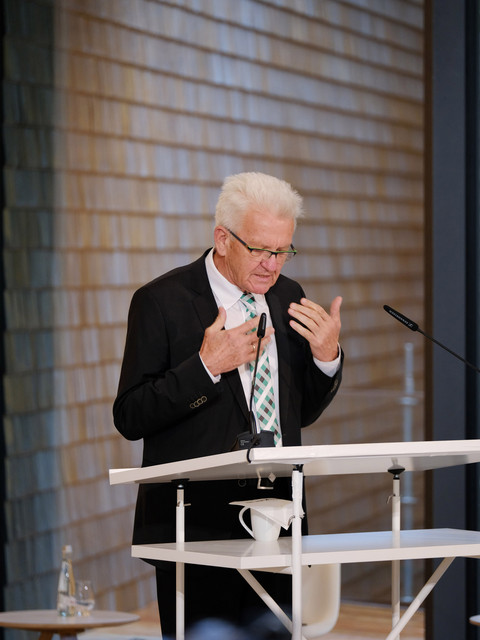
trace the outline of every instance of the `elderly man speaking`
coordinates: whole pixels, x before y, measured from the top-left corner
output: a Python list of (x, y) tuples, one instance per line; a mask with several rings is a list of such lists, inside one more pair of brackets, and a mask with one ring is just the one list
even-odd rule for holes
[[(124, 358), (113, 412), (116, 429), (128, 440), (144, 439), (142, 467), (230, 451), (240, 433), (249, 431), (253, 364), (258, 343), (256, 332), (261, 315), (266, 313), (266, 327), (258, 362), (262, 380), (255, 387), (254, 410), (257, 429), (272, 432), (272, 446), (301, 445), (301, 429), (315, 421), (331, 401), (340, 385), (343, 355), (339, 346), (341, 297), (335, 297), (328, 311), (306, 297), (299, 284), (281, 274), (282, 266), (297, 253), (292, 242), (297, 220), (302, 214), (302, 198), (287, 182), (262, 173), (248, 172), (226, 177), (217, 202), (213, 246), (194, 262), (161, 275), (135, 292), (130, 306)], [(187, 627), (197, 620), (213, 616), (246, 626), (263, 604), (235, 570), (187, 565), (185, 610)], [(247, 535), (238, 520), (238, 511), (228, 503), (266, 497), (255, 481), (192, 482), (186, 489), (186, 540), (234, 539)], [(175, 541), (175, 485), (143, 484), (139, 488), (133, 534), (134, 544)], [(175, 634), (175, 565), (158, 562), (156, 566), (157, 594), (163, 634)], [(260, 579), (278, 602), (290, 602), (289, 577), (265, 573)], [(267, 497), (292, 498), (289, 478), (277, 478)]]

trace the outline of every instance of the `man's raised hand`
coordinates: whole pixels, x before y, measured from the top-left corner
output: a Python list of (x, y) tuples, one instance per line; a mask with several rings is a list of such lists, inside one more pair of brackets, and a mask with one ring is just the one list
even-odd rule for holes
[[(213, 376), (217, 376), (221, 374), (232, 370), (256, 358), (256, 352), (258, 341), (256, 334), (260, 315), (234, 328), (225, 330), (226, 312), (224, 308), (220, 306), (218, 315), (213, 324), (206, 329), (200, 351), (200, 355), (204, 364)], [(261, 343), (262, 350), (269, 343), (270, 337), (274, 332), (273, 327), (268, 327)]]
[(342, 298), (338, 296), (332, 301), (329, 313), (321, 306), (306, 298), (302, 298), (299, 303), (291, 303), (288, 310), (291, 317), (290, 326), (301, 335), (309, 342), (313, 356), (319, 360), (325, 362), (333, 361), (338, 355), (338, 346), (341, 324), (340, 313), (340, 309), (342, 302)]

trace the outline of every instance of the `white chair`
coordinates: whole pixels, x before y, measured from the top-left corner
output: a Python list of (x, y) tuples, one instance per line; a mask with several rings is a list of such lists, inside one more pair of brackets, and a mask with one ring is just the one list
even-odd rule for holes
[[(333, 629), (338, 619), (340, 606), (341, 580), (341, 564), (329, 564), (325, 565), (302, 566), (302, 636), (308, 640), (315, 640)], [(290, 631), (292, 626), (289, 618), (250, 572), (240, 569), (238, 571), (268, 606)], [(265, 571), (283, 573), (291, 573), (291, 568), (274, 568), (264, 569)]]
[(309, 640), (314, 640), (333, 629), (338, 619), (340, 606), (341, 580), (341, 564), (330, 564), (326, 565), (302, 566), (302, 634)]

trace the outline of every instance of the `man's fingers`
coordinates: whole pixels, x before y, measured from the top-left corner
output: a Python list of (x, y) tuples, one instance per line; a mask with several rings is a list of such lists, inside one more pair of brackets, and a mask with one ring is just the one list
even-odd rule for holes
[(248, 334), (256, 332), (259, 322), (260, 318), (261, 317), (257, 316), (253, 318), (248, 320), (244, 323), (245, 324), (238, 326), (239, 330), (243, 333)]
[[(225, 327), (226, 317), (226, 310), (222, 307), (218, 307), (218, 314), (214, 322), (207, 329), (212, 333), (220, 331)], [(246, 334), (255, 331), (258, 325), (259, 321), (259, 316), (248, 320), (244, 323), (235, 328), (230, 330), (231, 331)]]
[(219, 306), (218, 310), (218, 314), (215, 320), (209, 328), (213, 331), (218, 331), (222, 330), (225, 324), (226, 318), (226, 312), (224, 308)]
[(340, 308), (343, 300), (341, 296), (337, 296), (331, 303), (329, 313), (323, 307), (306, 298), (302, 298), (299, 303), (291, 303), (289, 310), (301, 320), (304, 324), (309, 325), (308, 319), (309, 319), (317, 324), (319, 320), (324, 321), (332, 320), (339, 321), (340, 317)]
[(340, 308), (343, 301), (343, 299), (341, 296), (337, 296), (332, 302), (330, 308), (330, 315), (333, 317), (339, 317), (340, 313)]
[[(215, 376), (234, 369), (254, 359), (258, 348), (258, 340), (256, 331), (260, 318), (256, 317), (234, 328), (225, 330), (226, 314), (225, 309), (220, 306), (216, 320), (206, 329), (200, 351), (200, 355), (204, 364), (211, 374)], [(262, 351), (267, 346), (274, 331), (273, 327), (267, 327), (261, 346)]]

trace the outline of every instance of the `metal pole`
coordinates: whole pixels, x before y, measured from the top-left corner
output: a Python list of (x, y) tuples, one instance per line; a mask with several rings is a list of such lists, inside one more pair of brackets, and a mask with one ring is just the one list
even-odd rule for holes
[[(185, 588), (184, 563), (180, 562), (176, 562), (176, 640), (184, 640), (185, 634)], [(184, 487), (180, 483), (177, 487), (176, 520), (176, 539), (177, 547), (183, 546), (185, 540), (185, 518)]]
[[(393, 475), (393, 491), (390, 497), (392, 504), (392, 536), (394, 545), (399, 545), (400, 541), (401, 521), (401, 505), (400, 482), (400, 475), (405, 469), (398, 465), (394, 465), (387, 470)], [(392, 629), (396, 627), (400, 619), (400, 591), (401, 587), (400, 566), (400, 560), (392, 560)], [(396, 635), (393, 640), (399, 640), (400, 635)]]
[(292, 473), (292, 487), (293, 509), (292, 534), (292, 631), (292, 640), (301, 640), (302, 636), (302, 533), (301, 526), (303, 479), (303, 465), (297, 465)]

